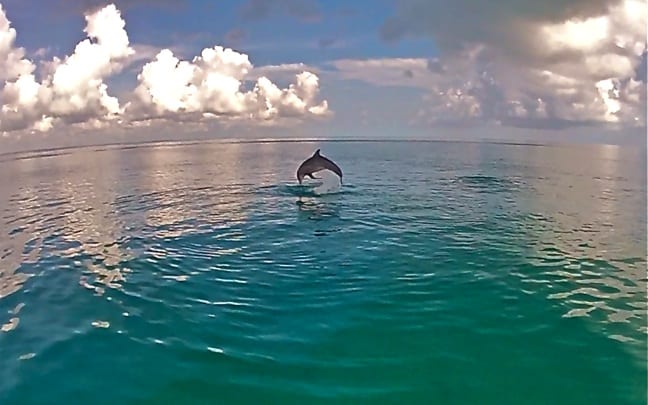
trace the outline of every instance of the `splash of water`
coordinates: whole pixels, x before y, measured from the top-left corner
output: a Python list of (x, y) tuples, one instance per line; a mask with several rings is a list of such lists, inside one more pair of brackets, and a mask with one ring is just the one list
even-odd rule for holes
[(332, 173), (328, 173), (325, 171), (320, 174), (321, 183), (313, 189), (313, 192), (318, 195), (329, 194), (339, 192), (341, 188), (341, 183), (338, 177)]

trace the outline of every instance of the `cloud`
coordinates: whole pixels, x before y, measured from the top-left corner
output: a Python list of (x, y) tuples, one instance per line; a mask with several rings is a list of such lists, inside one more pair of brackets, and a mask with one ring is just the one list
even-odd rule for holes
[(244, 19), (249, 20), (257, 20), (267, 18), (276, 13), (284, 13), (305, 22), (318, 21), (321, 17), (321, 12), (317, 0), (248, 0), (241, 8), (241, 13)]
[(235, 28), (235, 29), (230, 30), (224, 35), (225, 42), (230, 43), (238, 43), (245, 39), (247, 35), (245, 30), (239, 28)]
[(333, 38), (321, 38), (318, 42), (319, 47), (323, 49), (327, 48), (333, 45), (337, 42), (337, 40)]
[(328, 111), (328, 105), (326, 101), (316, 104), (315, 99), (319, 89), (319, 78), (312, 73), (305, 71), (296, 75), (296, 82), (286, 89), (280, 89), (264, 76), (258, 78), (254, 88), (248, 91), (241, 90), (242, 81), (253, 67), (246, 55), (217, 46), (203, 50), (201, 55), (195, 58), (191, 62), (178, 59), (169, 49), (159, 52), (155, 60), (145, 65), (138, 77), (140, 83), (135, 90), (136, 100), (126, 109), (138, 119), (158, 118), (173, 115), (187, 115), (194, 118), (200, 115), (208, 117), (220, 116), (225, 118), (261, 120), (271, 120), (282, 116), (295, 117), (307, 114), (316, 116), (325, 115)]
[(431, 75), (427, 68), (427, 60), (423, 58), (379, 58), (374, 59), (341, 59), (331, 62), (331, 64), (343, 79), (363, 81), (378, 86), (412, 87), (416, 88), (431, 89), (432, 85), (431, 80)]
[[(120, 10), (128, 10), (140, 6), (149, 7), (153, 6), (160, 7), (171, 8), (183, 6), (186, 2), (182, 0), (112, 0), (110, 3)], [(107, 4), (107, 0), (56, 0), (59, 4), (59, 8), (75, 13), (93, 13), (105, 7)]]
[(246, 75), (247, 80), (257, 80), (262, 77), (267, 77), (283, 81), (290, 80), (297, 74), (301, 72), (308, 71), (316, 74), (320, 74), (320, 69), (315, 66), (311, 66), (303, 63), (288, 63), (290, 64), (270, 65), (266, 65), (252, 68)]
[[(84, 30), (88, 38), (78, 43), (71, 55), (41, 62), (40, 69), (30, 60), (26, 58), (24, 49), (16, 46), (16, 34), (0, 5), (0, 133), (24, 130), (46, 132), (59, 125), (74, 124), (82, 128), (99, 128), (115, 125), (137, 125), (148, 120), (234, 120), (267, 125), (287, 120), (298, 121), (305, 117), (325, 117), (330, 115), (327, 100), (318, 101), (319, 79), (315, 74), (304, 69), (293, 74), (293, 82), (286, 88), (280, 88), (263, 75), (257, 74), (251, 90), (245, 87), (251, 85), (249, 75), (254, 69), (247, 55), (219, 46), (204, 49), (201, 54), (190, 61), (178, 59), (170, 49), (156, 49), (147, 45), (131, 46), (120, 11), (112, 4), (85, 16), (86, 26)], [(131, 66), (143, 64), (137, 76), (136, 86), (130, 98), (121, 100), (109, 93), (106, 80)]]
[(31, 56), (35, 58), (44, 58), (49, 53), (52, 51), (51, 48), (39, 48), (37, 49), (31, 53)]
[(546, 2), (518, 1), (485, 2), (476, 0), (461, 0), (454, 2), (411, 0), (399, 0), (397, 14), (386, 21), (381, 30), (382, 39), (393, 41), (409, 37), (431, 37), (441, 50), (439, 58), (430, 60), (424, 86), (431, 90), (427, 97), (430, 108), (419, 115), (427, 117), (449, 110), (458, 118), (489, 120), (503, 122), (511, 119), (522, 125), (526, 122), (533, 126), (550, 126), (560, 123), (586, 124), (593, 122), (620, 124), (624, 126), (646, 125), (646, 106), (645, 83), (640, 83), (636, 77), (646, 53), (646, 3), (638, 0), (551, 0)]
[[(108, 76), (122, 70), (124, 60), (135, 52), (130, 47), (124, 24), (117, 9), (113, 6), (108, 6), (103, 9), (86, 17), (86, 32), (89, 38), (77, 44), (74, 53), (62, 59), (56, 58), (45, 64), (41, 74), (44, 78), (40, 83), (36, 80), (34, 63), (24, 57), (24, 50), (20, 48), (13, 48), (13, 40), (5, 51), (9, 56), (6, 60), (8, 65), (5, 83), (0, 93), (2, 104), (0, 112), (0, 131), (22, 130), (31, 127), (36, 130), (45, 131), (51, 129), (56, 121), (62, 121), (70, 123), (86, 122), (94, 119), (102, 120), (121, 113), (121, 109), (118, 100), (107, 93), (107, 87), (103, 80)], [(9, 36), (15, 39), (15, 30), (10, 28), (3, 11), (0, 15), (0, 35)]]
[(34, 71), (34, 67), (28, 60), (24, 59), (26, 51), (22, 48), (14, 48), (14, 44), (17, 36), (16, 30), (10, 26), (10, 23), (6, 17), (2, 5), (0, 3), (0, 80), (8, 80), (17, 78), (22, 74), (28, 74)]

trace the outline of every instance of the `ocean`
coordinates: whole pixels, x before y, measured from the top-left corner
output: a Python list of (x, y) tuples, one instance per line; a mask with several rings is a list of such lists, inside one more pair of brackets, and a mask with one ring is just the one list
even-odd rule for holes
[[(0, 156), (0, 404), (83, 403), (101, 404), (220, 403), (631, 404), (647, 403), (646, 150), (606, 145), (533, 145), (461, 142), (311, 141), (277, 142), (209, 142), (92, 147)], [(344, 170), (343, 186), (328, 172), (300, 187), (294, 171), (318, 148)]]

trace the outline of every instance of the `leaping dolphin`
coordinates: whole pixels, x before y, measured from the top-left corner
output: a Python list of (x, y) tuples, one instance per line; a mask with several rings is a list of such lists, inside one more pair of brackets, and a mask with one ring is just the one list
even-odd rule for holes
[(323, 170), (330, 170), (339, 176), (340, 180), (340, 184), (342, 184), (343, 173), (337, 164), (325, 157), (320, 155), (320, 149), (317, 149), (314, 154), (300, 165), (297, 171), (297, 178), (300, 184), (302, 184), (303, 178), (307, 176), (313, 179), (318, 179), (311, 174)]

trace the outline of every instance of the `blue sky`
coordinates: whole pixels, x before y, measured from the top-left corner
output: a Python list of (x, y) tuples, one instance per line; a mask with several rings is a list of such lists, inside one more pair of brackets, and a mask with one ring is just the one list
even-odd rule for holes
[[(186, 57), (191, 57), (205, 48), (216, 44), (234, 48), (252, 56), (256, 65), (292, 63), (318, 63), (341, 58), (414, 57), (431, 57), (438, 54), (432, 38), (408, 40), (387, 44), (380, 38), (379, 31), (382, 24), (394, 11), (394, 2), (383, 0), (352, 2), (336, 0), (330, 1), (267, 1), (267, 7), (257, 7), (260, 11), (254, 11), (254, 4), (263, 2), (229, 1), (216, 2), (192, 0), (174, 2), (164, 1), (134, 1), (114, 2), (122, 11), (131, 43), (182, 49)], [(69, 54), (82, 37), (84, 25), (83, 12), (110, 2), (56, 0), (47, 2), (32, 0), (5, 0), (1, 2), (18, 34), (18, 43), (30, 50), (51, 47), (60, 57)], [(305, 4), (302, 12), (295, 4)]]
[[(527, 0), (517, 2), (461, 0), (451, 3), (435, 0), (320, 1), (316, 0), (175, 1), (124, 0), (111, 3), (98, 0), (0, 0), (0, 68), (9, 73), (0, 76), (0, 132), (0, 148), (6, 150), (19, 147), (164, 138), (358, 136), (419, 137), (470, 139), (476, 138), (575, 140), (588, 137), (612, 143), (629, 140), (645, 142), (646, 102), (646, 4), (637, 0), (577, 0), (569, 4), (558, 0), (540, 4)], [(93, 49), (75, 49), (87, 36), (86, 25), (94, 24)], [(205, 50), (217, 46), (234, 49), (234, 54), (219, 49), (207, 59), (193, 60)], [(184, 73), (173, 57), (187, 62)], [(10, 25), (1, 30), (4, 17)]]

